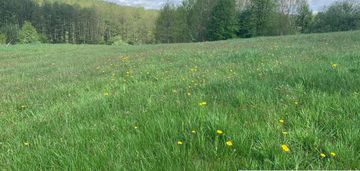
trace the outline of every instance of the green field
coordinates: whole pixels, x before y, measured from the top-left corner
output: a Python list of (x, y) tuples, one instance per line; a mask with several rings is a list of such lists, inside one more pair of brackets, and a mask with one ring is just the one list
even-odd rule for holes
[(249, 169), (360, 169), (360, 31), (352, 32), (244, 39), (215, 42), (184, 44), (129, 46), (120, 47), (112, 46), (78, 45), (30, 45), (0, 46), (0, 170), (226, 170)]

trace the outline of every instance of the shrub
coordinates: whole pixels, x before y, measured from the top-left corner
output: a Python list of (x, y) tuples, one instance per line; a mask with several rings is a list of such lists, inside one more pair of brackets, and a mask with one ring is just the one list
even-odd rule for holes
[(39, 34), (39, 41), (42, 43), (48, 43), (49, 42), (47, 36), (46, 36), (43, 34)]
[(6, 35), (2, 34), (0, 34), (0, 44), (5, 44), (6, 42)]
[(116, 36), (112, 38), (111, 37), (110, 44), (112, 45), (119, 46), (130, 45), (124, 41), (123, 41), (121, 36)]
[(35, 28), (31, 23), (26, 21), (23, 26), (19, 33), (18, 38), (19, 38), (19, 42), (23, 44), (36, 43), (40, 43), (40, 36), (37, 32)]

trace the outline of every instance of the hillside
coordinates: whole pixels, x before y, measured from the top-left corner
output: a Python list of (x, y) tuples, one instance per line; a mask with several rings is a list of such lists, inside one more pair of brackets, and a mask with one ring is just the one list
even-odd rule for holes
[(122, 47), (86, 45), (28, 45), (0, 46), (0, 147), (0, 168), (7, 170), (227, 170), (252, 169), (360, 169), (360, 118), (360, 31), (325, 34), (318, 34), (231, 40), (215, 42), (183, 44), (131, 46)]
[(154, 42), (155, 36), (154, 38), (155, 21), (157, 17), (159, 12), (155, 10), (147, 10), (143, 8), (137, 7), (120, 6), (120, 5), (102, 0), (34, 0), (42, 5), (45, 2), (55, 2), (68, 4), (73, 5), (78, 5), (85, 8), (95, 8), (99, 14), (104, 26), (102, 27), (108, 27), (112, 35), (120, 35), (124, 42), (145, 43)]

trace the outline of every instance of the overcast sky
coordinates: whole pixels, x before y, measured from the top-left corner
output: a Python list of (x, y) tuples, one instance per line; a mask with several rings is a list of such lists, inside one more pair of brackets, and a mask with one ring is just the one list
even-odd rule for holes
[[(123, 5), (132, 6), (142, 6), (146, 8), (147, 9), (159, 9), (163, 5), (166, 0), (110, 0), (108, 1), (116, 2)], [(308, 0), (311, 7), (314, 11), (321, 11), (325, 7), (338, 0)], [(169, 0), (175, 3), (177, 3), (181, 2), (181, 0)]]

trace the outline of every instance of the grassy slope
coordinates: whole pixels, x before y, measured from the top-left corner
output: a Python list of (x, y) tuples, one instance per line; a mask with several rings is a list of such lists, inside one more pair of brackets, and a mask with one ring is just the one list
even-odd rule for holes
[[(183, 170), (195, 170), (276, 169), (360, 169), (360, 94), (360, 32), (341, 33), (280, 37), (275, 37), (192, 44), (156, 45), (125, 47), (78, 45), (48, 45), (0, 47), (0, 169), (28, 170), (52, 169), (61, 170), (100, 170), (126, 169), (135, 170)], [(288, 154), (281, 150), (281, 144), (287, 144), (291, 150)], [(224, 143), (228, 140), (233, 140), (235, 146), (227, 147)], [(226, 133), (220, 136), (216, 135), (217, 128), (222, 130)], [(201, 101), (207, 101), (207, 107), (198, 106)], [(336, 157), (329, 157), (329, 152), (336, 152)], [(325, 153), (327, 157), (321, 158), (319, 153)], [(331, 68), (332, 63), (338, 65), (336, 69)], [(285, 124), (279, 123), (279, 119), (285, 119)], [(177, 141), (183, 141), (184, 145), (177, 145)], [(288, 136), (281, 133), (288, 132)]]

